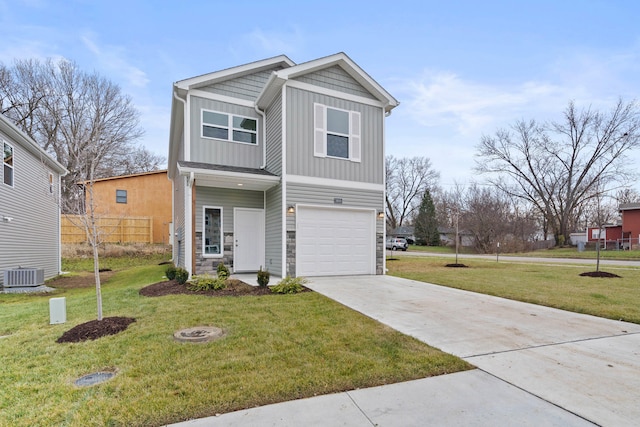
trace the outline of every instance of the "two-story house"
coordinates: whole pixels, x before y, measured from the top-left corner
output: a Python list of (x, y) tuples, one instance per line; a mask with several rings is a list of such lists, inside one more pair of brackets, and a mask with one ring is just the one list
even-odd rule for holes
[(339, 53), (297, 65), (284, 55), (183, 80), (174, 83), (171, 116), (168, 175), (173, 184), (174, 262), (194, 274), (214, 271), (219, 262), (232, 266), (234, 272), (248, 272), (266, 269), (276, 276), (300, 276), (384, 274), (385, 118), (399, 102), (344, 53)]
[[(0, 142), (2, 167), (0, 169), (0, 287), (7, 287), (14, 284), (4, 283), (4, 271), (15, 269), (19, 267), (36, 269), (43, 272), (40, 281), (59, 275), (61, 268), (60, 227), (60, 177), (67, 173), (66, 169), (46, 153), (38, 144), (17, 128), (11, 120), (0, 114)], [(29, 283), (33, 285), (40, 283)]]

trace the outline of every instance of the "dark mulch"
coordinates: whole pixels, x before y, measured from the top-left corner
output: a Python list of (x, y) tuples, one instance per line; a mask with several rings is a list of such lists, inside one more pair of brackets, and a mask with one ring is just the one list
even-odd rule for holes
[[(95, 287), (95, 276), (93, 272), (85, 272), (74, 275), (64, 276), (59, 276), (51, 280), (46, 282), (46, 285), (58, 289), (67, 289), (78, 288)], [(116, 273), (110, 270), (106, 271), (101, 270), (100, 275), (101, 284), (105, 282)]]
[(127, 328), (131, 323), (135, 322), (135, 318), (121, 317), (107, 317), (100, 321), (95, 320), (80, 324), (67, 331), (56, 341), (57, 343), (78, 342), (89, 340), (94, 340), (101, 337), (116, 334), (127, 329)]
[(464, 264), (458, 263), (450, 263), (445, 265), (446, 267), (461, 268), (468, 268), (468, 266)]
[(589, 272), (581, 273), (580, 276), (590, 277), (611, 278), (621, 278), (621, 276), (615, 274), (602, 271), (592, 271), (594, 272)]
[(252, 286), (236, 279), (228, 279), (226, 282), (226, 288), (221, 290), (195, 291), (188, 289), (187, 285), (181, 285), (175, 280), (165, 281), (150, 285), (141, 289), (138, 293), (143, 296), (151, 297), (180, 294), (215, 296), (230, 296), (261, 295), (271, 295), (272, 293), (268, 287), (264, 287)]

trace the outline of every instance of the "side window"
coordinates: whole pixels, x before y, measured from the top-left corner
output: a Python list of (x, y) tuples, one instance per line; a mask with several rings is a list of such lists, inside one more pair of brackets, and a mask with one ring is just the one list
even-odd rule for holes
[(245, 117), (227, 114), (202, 109), (202, 137), (256, 145), (257, 143), (257, 120), (252, 118)]
[(127, 202), (127, 190), (116, 190), (116, 203), (121, 203), (126, 204)]
[(222, 256), (223, 243), (222, 238), (223, 234), (222, 229), (222, 208), (205, 206), (203, 208), (203, 248), (202, 252), (204, 256)]
[(360, 112), (343, 110), (329, 107), (321, 104), (314, 104), (314, 155), (317, 157), (328, 157), (349, 160), (355, 162), (361, 162)]
[(49, 173), (49, 190), (50, 194), (53, 194), (54, 192), (54, 177), (52, 173)]
[(9, 144), (3, 141), (3, 182), (7, 185), (13, 187), (14, 185), (14, 148)]

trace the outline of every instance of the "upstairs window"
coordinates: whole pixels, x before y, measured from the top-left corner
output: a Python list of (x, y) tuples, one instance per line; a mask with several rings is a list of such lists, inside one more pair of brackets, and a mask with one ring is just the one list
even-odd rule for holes
[(116, 203), (121, 203), (126, 204), (127, 202), (127, 190), (116, 190)]
[(54, 192), (54, 177), (52, 173), (49, 173), (49, 190), (50, 194), (53, 194)]
[(3, 182), (7, 185), (13, 187), (14, 185), (14, 151), (13, 147), (9, 144), (3, 141)]
[(257, 120), (252, 118), (245, 117), (216, 112), (202, 109), (202, 137), (256, 145), (257, 143)]
[(321, 104), (314, 104), (314, 155), (317, 157), (326, 157), (349, 160), (355, 162), (361, 162), (360, 112), (343, 110), (329, 107)]

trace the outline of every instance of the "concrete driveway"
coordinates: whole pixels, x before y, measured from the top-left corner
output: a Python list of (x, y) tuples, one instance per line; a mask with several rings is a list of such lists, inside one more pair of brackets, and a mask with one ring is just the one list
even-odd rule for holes
[[(578, 425), (586, 420), (604, 426), (636, 426), (640, 419), (640, 325), (588, 316), (389, 276), (358, 276), (315, 278), (307, 285), (314, 290), (406, 334), (465, 359), (500, 382), (525, 392), (533, 406), (539, 399), (549, 404), (546, 411), (561, 409)], [(489, 382), (486, 389), (476, 389), (475, 394), (491, 393), (497, 384)], [(495, 405), (501, 406), (500, 397), (496, 395)], [(496, 409), (485, 407), (483, 411), (490, 412)]]

